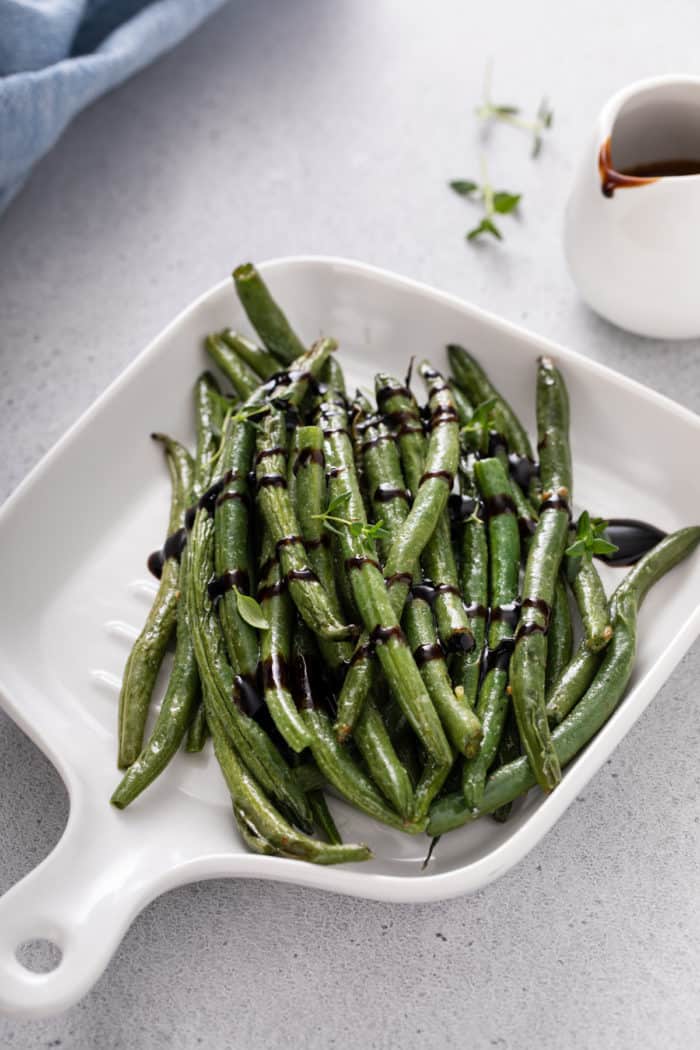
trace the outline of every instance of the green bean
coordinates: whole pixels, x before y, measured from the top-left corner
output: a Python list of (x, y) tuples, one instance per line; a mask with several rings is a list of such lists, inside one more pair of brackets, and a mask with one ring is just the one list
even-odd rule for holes
[[(165, 696), (154, 727), (145, 746), (129, 768), (112, 797), (112, 802), (122, 809), (136, 798), (158, 775), (166, 766), (176, 751), (186, 730), (198, 698), (199, 682), (196, 665), (186, 641), (187, 629), (184, 612), (184, 603), (177, 601), (176, 617), (178, 644)], [(170, 462), (180, 461), (180, 475), (176, 483), (183, 487), (182, 501), (185, 506), (190, 499), (193, 463), (188, 453), (177, 443), (162, 435), (157, 436), (165, 444)], [(180, 565), (178, 572), (180, 581), (184, 572)]]
[[(292, 772), (265, 732), (251, 716), (259, 700), (256, 694), (252, 694), (245, 680), (234, 674), (227, 660), (223, 634), (208, 593), (208, 587), (213, 565), (214, 524), (205, 508), (199, 508), (196, 514), (186, 549), (188, 571), (186, 599), (195, 653), (202, 683), (207, 720), (211, 730), (213, 718), (221, 722), (229, 738), (263, 789), (289, 809), (301, 827), (312, 825), (307, 801)], [(243, 709), (247, 704), (250, 714)]]
[(145, 746), (137, 758), (128, 768), (122, 780), (112, 795), (111, 802), (119, 809), (125, 808), (155, 780), (175, 754), (191, 721), (198, 697), (199, 687), (199, 676), (193, 649), (188, 640), (185, 644), (181, 644), (181, 634), (189, 632), (184, 602), (179, 602), (177, 620), (178, 644), (166, 692), (154, 727)]
[[(155, 682), (177, 619), (179, 565), (175, 556), (164, 559), (158, 592), (145, 624), (136, 641), (127, 660), (120, 693), (118, 722), (119, 728), (118, 765), (123, 770), (134, 763), (141, 752), (144, 730)], [(191, 490), (193, 466), (191, 457), (185, 448), (162, 434), (152, 436), (163, 443), (172, 485), (172, 493), (167, 536), (172, 535), (180, 528)]]
[[(218, 384), (210, 373), (206, 372), (198, 378), (194, 389), (197, 441), (193, 475), (185, 506), (193, 499), (198, 498), (209, 483), (224, 416), (229, 406), (222, 397)], [(186, 611), (180, 607), (184, 604), (178, 601), (177, 624), (177, 640), (173, 671), (178, 682), (192, 691), (194, 711), (193, 726), (198, 721), (197, 714), (201, 709), (200, 690), (189, 630), (179, 624)], [(169, 697), (166, 711), (172, 702), (181, 712), (189, 706), (177, 689), (175, 696)], [(178, 584), (180, 594), (184, 593), (186, 585), (185, 576), (186, 566), (183, 558), (179, 567)], [(202, 732), (200, 750), (206, 738)], [(156, 765), (160, 759), (159, 755), (154, 758)], [(201, 724), (206, 730), (206, 721)], [(180, 699), (174, 700), (179, 693)], [(160, 730), (158, 722), (156, 728)]]
[[(521, 753), (517, 722), (511, 705), (510, 704), (495, 764), (496, 769), (517, 759)], [(513, 802), (509, 801), (492, 812), (491, 816), (499, 823), (506, 823), (512, 812)]]
[(199, 377), (195, 385), (194, 391), (196, 426), (196, 448), (193, 493), (194, 498), (198, 498), (210, 483), (218, 451), (225, 412), (223, 400), (218, 383), (210, 372), (204, 372)]
[(189, 727), (185, 745), (185, 751), (189, 753), (198, 753), (202, 751), (205, 745), (209, 733), (204, 706), (201, 702), (196, 710), (193, 718)]
[(546, 711), (550, 726), (554, 726), (563, 720), (572, 708), (576, 705), (591, 683), (601, 663), (603, 653), (590, 650), (585, 639), (583, 639), (568, 665), (564, 668), (547, 695)]
[(467, 756), (472, 756), (478, 752), (482, 734), (481, 722), (472, 709), (465, 704), (462, 696), (453, 690), (443, 651), (437, 637), (430, 604), (416, 595), (405, 609), (404, 618), (407, 636), (426, 688), (449, 739), (457, 751)]
[(261, 572), (261, 589), (257, 596), (269, 626), (261, 631), (261, 667), (265, 703), (280, 734), (293, 751), (299, 752), (309, 745), (310, 739), (307, 729), (297, 709), (288, 684), (291, 653), (293, 618), (294, 614), (286, 580), (282, 575), (278, 559), (270, 555), (273, 548), (268, 536), (263, 544), (263, 559), (267, 566), (266, 572)]
[(372, 501), (369, 484), (366, 474), (366, 469), (363, 452), (365, 441), (365, 428), (374, 415), (373, 407), (367, 398), (358, 389), (349, 409), (351, 424), (350, 429), (355, 460), (355, 467), (360, 491), (363, 501), (367, 517), (372, 518)]
[(370, 774), (371, 778), (387, 800), (405, 821), (411, 818), (414, 802), (412, 785), (408, 774), (401, 763), (374, 699), (371, 695), (366, 701), (358, 717), (354, 730), (353, 738)]
[[(212, 480), (212, 474), (215, 469), (224, 420), (236, 402), (221, 395), (219, 385), (211, 373), (204, 372), (195, 385), (196, 451), (191, 499), (198, 500)], [(187, 738), (185, 749), (191, 752), (203, 750), (208, 730), (201, 695), (201, 685), (197, 680), (195, 707)], [(189, 666), (196, 664), (190, 629), (178, 630), (175, 660)], [(187, 571), (186, 558), (181, 558), (179, 585), (181, 596), (187, 591)]]
[(314, 790), (308, 792), (307, 796), (312, 813), (315, 825), (322, 833), (329, 844), (342, 845), (342, 839), (328, 806), (323, 790)]
[(261, 339), (265, 347), (285, 364), (289, 364), (304, 353), (305, 347), (291, 327), (286, 317), (272, 297), (261, 276), (251, 262), (237, 267), (232, 274), (238, 296), (251, 323)]
[[(329, 552), (324, 544), (327, 534), (323, 532), (320, 515), (325, 505), (325, 478), (322, 448), (323, 432), (320, 427), (297, 428), (295, 436), (295, 454), (290, 462), (288, 483), (299, 518), (302, 535), (315, 570), (337, 615), (341, 614)], [(372, 778), (391, 804), (406, 818), (410, 815), (413, 793), (408, 775), (402, 767), (378, 711), (370, 703), (366, 713), (358, 718), (356, 728), (356, 741)], [(348, 664), (352, 655), (352, 649), (347, 642), (334, 643), (318, 639), (321, 653), (327, 663), (336, 670)]]
[(420, 822), (425, 831), (427, 821), (432, 804), (442, 790), (454, 764), (445, 762), (438, 762), (427, 756), (425, 760), (422, 772), (414, 790), (414, 819)]
[[(406, 632), (425, 685), (450, 740), (459, 751), (466, 753), (478, 746), (481, 728), (475, 716), (457, 697), (453, 691), (441, 646), (437, 642), (431, 609), (425, 601), (416, 599), (406, 606), (404, 615)], [(385, 559), (391, 548), (391, 538), (402, 526), (408, 514), (409, 493), (405, 490), (398, 452), (394, 443), (384, 439), (390, 433), (382, 422), (366, 430), (365, 467), (373, 502), (373, 512), (375, 520), (383, 519), (387, 533), (378, 539), (379, 555)]]
[[(374, 645), (389, 686), (430, 757), (438, 763), (451, 764), (451, 752), (438, 717), (427, 693), (408, 646), (377, 561), (374, 546), (368, 538), (341, 524), (338, 528), (342, 549), (357, 605), (363, 617), (370, 645)], [(332, 425), (331, 408), (326, 419), (324, 446), (329, 477), (329, 497), (331, 501), (348, 493), (344, 511), (349, 521), (364, 524), (366, 520), (357, 481), (350, 440), (343, 426)]]
[[(590, 554), (585, 554), (580, 557), (567, 557), (565, 562), (567, 575), (575, 596), (584, 628), (587, 647), (595, 652), (604, 649), (612, 635), (608, 602), (601, 579)], [(576, 537), (573, 529), (568, 537), (572, 541)]]
[(568, 535), (572, 475), (568, 437), (569, 413), (567, 392), (561, 375), (548, 357), (539, 361), (537, 389), (538, 445), (541, 450), (541, 477), (544, 490), (537, 527), (529, 548), (524, 577), (522, 611), (510, 670), (513, 701), (523, 746), (543, 790), (552, 790), (559, 782), (561, 774), (558, 758), (553, 746), (545, 709), (545, 679), (547, 636), (556, 583)]
[(263, 380), (268, 380), (278, 373), (282, 366), (279, 360), (269, 351), (258, 346), (240, 333), (228, 328), (219, 333), (220, 337), (228, 347), (236, 353), (238, 357), (242, 360)]
[(333, 357), (329, 357), (322, 375), (322, 380), (327, 383), (330, 388), (344, 395), (346, 391), (345, 380), (342, 368), (337, 360)]
[(322, 637), (334, 640), (348, 638), (355, 632), (353, 625), (344, 624), (334, 615), (331, 603), (314, 571), (309, 565), (298, 521), (287, 490), (287, 476), (286, 424), (284, 412), (272, 408), (259, 424), (256, 470), (258, 506), (278, 552), (283, 572), (288, 582), (290, 594), (299, 613), (310, 628)]
[(455, 405), (459, 420), (460, 427), (468, 424), (473, 414), (473, 406), (463, 391), (452, 378), (448, 382)]
[(490, 559), (489, 568), (489, 583), (491, 612), (488, 643), (489, 647), (489, 662), (480, 688), (476, 711), (483, 727), (483, 739), (478, 754), (464, 764), (462, 785), (466, 803), (471, 808), (477, 807), (483, 794), (487, 773), (497, 753), (502, 736), (509, 704), (508, 692), (508, 658), (511, 650), (517, 605), (520, 569), (520, 536), (509, 477), (498, 458), (488, 458), (475, 463), (476, 479), (484, 504), (488, 527)]
[(302, 714), (313, 740), (312, 752), (316, 763), (330, 784), (345, 798), (355, 806), (375, 819), (393, 828), (416, 835), (425, 829), (425, 820), (407, 820), (399, 815), (389, 806), (373, 783), (352, 760), (347, 751), (336, 739), (329, 716), (321, 710), (304, 708)]
[(545, 689), (547, 697), (552, 686), (558, 679), (571, 660), (573, 647), (573, 627), (569, 608), (567, 588), (562, 575), (560, 572), (556, 582), (547, 640), (546, 670), (545, 677)]
[(503, 424), (505, 437), (510, 451), (534, 461), (533, 451), (527, 433), (509, 404), (493, 385), (484, 371), (475, 359), (463, 348), (454, 344), (447, 347), (448, 357), (457, 384), (475, 406), (494, 399), (498, 407)]
[(264, 411), (272, 401), (278, 407), (287, 406), (298, 409), (307, 395), (310, 388), (315, 386), (331, 353), (337, 348), (337, 342), (328, 338), (322, 338), (313, 344), (311, 348), (295, 361), (293, 366), (278, 373), (255, 390), (241, 407), (241, 414), (253, 414), (253, 410), (259, 406)]
[(255, 391), (260, 384), (259, 376), (219, 335), (211, 334), (206, 337), (205, 343), (207, 352), (224, 375), (228, 378), (237, 394), (242, 399), (246, 399)]
[[(332, 556), (328, 543), (329, 535), (324, 530), (321, 518), (326, 506), (326, 488), (323, 449), (323, 433), (320, 427), (314, 426), (296, 427), (288, 468), (287, 482), (291, 503), (296, 513), (310, 566), (318, 578), (336, 619), (342, 622), (343, 612), (337, 590)], [(319, 638), (322, 654), (334, 669), (351, 659), (352, 645), (346, 641), (334, 642)]]
[[(450, 394), (437, 382), (430, 402), (434, 420), (440, 422), (432, 428), (425, 464), (425, 471), (409, 514), (394, 536), (383, 571), (389, 586), (389, 598), (396, 618), (400, 617), (416, 566), (416, 560), (435, 528), (436, 522), (446, 506), (449, 489), (447, 482), (456, 469), (458, 454), (458, 438), (450, 406)], [(355, 719), (374, 677), (369, 632), (360, 639), (338, 700), (337, 732), (342, 740), (351, 730)], [(389, 377), (378, 377), (378, 388), (387, 392), (379, 396), (386, 402), (405, 389)], [(369, 430), (364, 445), (368, 452), (375, 439)], [(364, 506), (358, 509), (358, 520), (364, 520)], [(352, 455), (347, 443), (343, 450), (345, 458)], [(414, 424), (403, 421), (402, 426), (413, 428)], [(336, 492), (342, 493), (339, 485)]]
[(250, 546), (251, 520), (251, 496), (248, 479), (255, 445), (255, 424), (250, 419), (229, 419), (225, 431), (218, 465), (222, 475), (222, 486), (216, 501), (216, 511), (214, 516), (215, 538), (215, 566), (217, 578), (212, 584), (220, 598), (217, 608), (230, 661), (236, 673), (249, 680), (254, 679), (259, 661), (259, 640), (257, 631), (241, 617), (238, 607), (238, 593), (254, 594), (255, 585)]
[(324, 789), (328, 782), (313, 760), (304, 761), (300, 760), (298, 765), (294, 769), (294, 774), (300, 787), (307, 793), (319, 789)]
[[(449, 465), (436, 471), (429, 469), (418, 407), (410, 391), (389, 377), (381, 375), (376, 378), (377, 398), (389, 420), (396, 419), (400, 424), (398, 434), (399, 446), (404, 473), (409, 489), (417, 493), (424, 480), (433, 479), (442, 483), (442, 509), (423, 548), (422, 561), (424, 576), (434, 584), (433, 607), (437, 622), (440, 639), (448, 653), (472, 651), (475, 643), (459, 590), (456, 565), (451, 543), (449, 521), (446, 510), (446, 503), (458, 465), (459, 449), (457, 415), (448, 385), (434, 369), (424, 362), (420, 367), (421, 374), (429, 387), (432, 426), (439, 431), (444, 429), (449, 449)], [(405, 537), (397, 537), (390, 560), (396, 560), (399, 540), (411, 538), (407, 530)], [(389, 560), (385, 571), (390, 575)]]
[[(511, 475), (511, 489), (512, 497), (515, 503), (517, 518), (522, 537), (528, 541), (534, 533), (536, 526), (538, 515), (532, 504), (515, 479)], [(500, 440), (500, 435), (496, 435), (496, 441), (493, 434), (489, 442), (489, 447), (493, 449), (493, 453), (502, 464), (506, 473), (510, 475), (510, 461), (507, 447)]]
[(233, 815), (243, 842), (252, 853), (267, 856), (284, 856), (284, 854), (267, 839), (262, 836), (249, 822), (242, 810), (237, 808), (235, 804), (232, 804)]
[[(234, 516), (230, 521), (226, 508), (231, 503), (244, 503), (245, 491), (234, 483), (248, 469), (251, 446), (250, 424), (245, 421), (229, 421), (223, 449), (216, 451), (216, 435), (220, 432), (224, 413), (230, 406), (224, 405), (212, 376), (204, 374), (196, 386), (198, 449), (195, 471), (194, 495), (199, 497), (211, 480), (211, 475), (217, 460), (221, 470), (226, 465), (226, 472), (213, 494), (219, 490), (219, 511), (216, 516), (223, 553), (234, 555), (237, 548), (228, 546), (230, 540), (229, 529), (245, 534), (248, 520), (242, 522)], [(254, 678), (257, 661), (257, 639), (254, 638), (248, 658), (243, 643), (246, 630), (251, 630), (243, 620), (236, 634), (238, 648), (232, 649), (241, 674), (241, 686), (246, 687)], [(191, 630), (181, 630), (178, 625), (178, 640), (175, 658), (175, 667), (184, 666), (192, 668), (194, 653)], [(206, 736), (207, 724), (204, 709), (200, 706), (191, 724), (187, 745), (187, 750), (201, 750)], [(294, 377), (280, 377), (279, 383), (288, 388), (286, 392), (291, 402), (300, 401), (309, 385), (307, 375), (303, 372)], [(329, 348), (317, 346), (305, 356), (305, 364), (311, 374), (322, 365)], [(188, 561), (185, 557), (180, 568), (180, 589), (184, 595), (188, 589), (187, 575)], [(187, 602), (182, 602), (177, 616), (186, 615)], [(260, 399), (261, 393), (259, 389), (249, 400), (254, 403)], [(191, 687), (196, 690), (197, 678), (192, 678)], [(226, 484), (232, 487), (223, 493)]]
[[(650, 587), (660, 578), (694, 550), (700, 542), (700, 526), (682, 529), (668, 536), (642, 558), (617, 589), (612, 608), (613, 636), (603, 655), (598, 672), (581, 700), (553, 732), (553, 740), (560, 765), (565, 766), (584, 747), (606, 722), (620, 702), (630, 677), (635, 653), (638, 609)], [(538, 782), (526, 755), (496, 770), (489, 778), (479, 810), (470, 810), (463, 797), (456, 793), (437, 801), (432, 808), (427, 834), (439, 835), (495, 810), (523, 794)]]
[(472, 455), (468, 455), (461, 461), (459, 475), (462, 499), (472, 501), (473, 509), (461, 526), (461, 550), (459, 586), (475, 644), (470, 652), (456, 654), (453, 658), (453, 678), (462, 688), (465, 703), (471, 708), (475, 707), (480, 679), (482, 656), (486, 639), (486, 622), (488, 614), (488, 551), (486, 526), (474, 474), (475, 459)]
[[(383, 528), (377, 537), (377, 546), (382, 563), (386, 562), (391, 550), (394, 535), (402, 526), (408, 516), (411, 495), (406, 488), (396, 444), (392, 433), (383, 422), (375, 417), (368, 417), (363, 421), (359, 435), (360, 450), (356, 457), (363, 465), (370, 497), (370, 510), (373, 520), (382, 522)], [(412, 568), (417, 569), (417, 560)]]
[(354, 862), (370, 859), (372, 853), (366, 845), (338, 845), (319, 842), (297, 831), (277, 811), (266, 796), (261, 786), (248, 770), (229, 741), (227, 733), (215, 715), (212, 729), (216, 756), (232, 797), (237, 818), (247, 826), (249, 834), (245, 836), (246, 843), (258, 852), (273, 852), (280, 856), (323, 864)]

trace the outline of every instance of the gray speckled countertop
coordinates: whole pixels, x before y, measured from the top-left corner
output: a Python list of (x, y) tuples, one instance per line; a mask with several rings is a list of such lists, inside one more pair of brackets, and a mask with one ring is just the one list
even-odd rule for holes
[[(577, 154), (601, 102), (622, 84), (645, 75), (696, 68), (700, 13), (692, 0), (544, 3), (401, 3), (397, 0), (272, 0), (250, 5), (235, 0), (182, 47), (80, 116), (0, 222), (0, 497), (9, 494), (30, 467), (170, 318), (241, 259), (316, 252), (361, 258), (444, 288), (587, 353), (700, 411), (699, 345), (644, 342), (609, 327), (582, 307), (564, 269), (561, 245), (562, 211)], [(695, 645), (618, 751), (550, 834), (516, 869), (474, 897), (428, 906), (387, 906), (264, 882), (210, 882), (172, 891), (139, 916), (102, 979), (84, 1001), (62, 1016), (37, 1023), (0, 1019), (0, 1045), (7, 1048), (304, 1047), (592, 1048), (648, 1050), (693, 1045), (700, 1029), (699, 802), (700, 721), (696, 702), (700, 649)], [(463, 244), (469, 208), (446, 190), (445, 181), (476, 171), (479, 145), (472, 115), (488, 54), (495, 55), (498, 95), (534, 108), (546, 89), (556, 110), (556, 127), (536, 164), (516, 132), (496, 128), (489, 153), (494, 180), (525, 194), (522, 220), (504, 220), (507, 243), (474, 249)], [(0, 893), (35, 866), (59, 838), (68, 813), (65, 791), (53, 768), (8, 719), (0, 714)]]

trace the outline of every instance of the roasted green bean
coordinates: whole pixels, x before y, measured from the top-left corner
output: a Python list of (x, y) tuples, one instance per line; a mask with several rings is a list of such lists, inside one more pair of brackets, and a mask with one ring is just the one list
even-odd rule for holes
[(487, 660), (476, 709), (483, 728), (483, 739), (478, 753), (464, 764), (462, 785), (466, 803), (471, 808), (479, 807), (487, 774), (496, 756), (502, 736), (509, 705), (508, 687), (508, 664), (513, 644), (512, 637), (518, 614), (517, 602), (520, 570), (520, 537), (510, 480), (498, 458), (488, 458), (475, 463), (475, 473), (488, 524), (490, 559), (489, 565), (490, 617)]
[[(131, 650), (125, 669), (120, 694), (118, 719), (119, 731), (118, 766), (123, 770), (135, 762), (141, 752), (144, 730), (156, 679), (177, 620), (180, 569), (176, 553), (162, 561), (160, 582), (156, 598), (144, 626)], [(192, 488), (193, 472), (192, 458), (184, 447), (162, 435), (153, 435), (155, 439), (163, 442), (172, 485), (172, 494), (167, 536), (175, 534), (181, 526)]]
[(278, 373), (282, 366), (279, 360), (269, 350), (261, 348), (241, 334), (229, 328), (219, 333), (220, 337), (228, 347), (232, 350), (263, 380), (268, 380)]
[(573, 627), (569, 608), (567, 588), (561, 573), (557, 578), (547, 638), (547, 651), (545, 681), (545, 688), (547, 697), (552, 686), (558, 679), (571, 660), (573, 645)]
[(371, 857), (371, 852), (366, 845), (340, 845), (319, 842), (299, 832), (286, 821), (270, 802), (260, 785), (242, 762), (239, 755), (231, 744), (226, 730), (214, 715), (212, 729), (216, 755), (232, 797), (237, 818), (249, 829), (244, 841), (255, 851), (268, 853), (274, 851), (275, 855), (322, 864), (329, 864), (367, 860)]
[(274, 300), (260, 274), (252, 263), (247, 263), (237, 267), (232, 274), (238, 296), (251, 323), (263, 342), (264, 346), (285, 364), (289, 364), (304, 353), (305, 347), (292, 328), (283, 312)]
[(233, 387), (237, 395), (242, 399), (248, 398), (257, 388), (260, 384), (260, 379), (256, 372), (218, 335), (214, 334), (207, 336), (205, 343), (207, 351), (214, 362), (228, 379)]
[[(552, 734), (559, 762), (563, 767), (584, 747), (606, 722), (619, 703), (630, 677), (636, 648), (637, 622), (638, 609), (650, 587), (667, 572), (692, 552), (700, 542), (700, 527), (689, 527), (669, 535), (639, 561), (617, 590), (613, 608), (613, 636), (603, 655), (600, 667), (584, 696)], [(495, 810), (523, 794), (537, 783), (536, 776), (526, 755), (494, 771), (488, 780), (481, 805), (478, 810), (469, 809), (461, 793), (454, 793), (433, 804), (427, 833), (436, 836)]]
[(551, 739), (545, 708), (545, 675), (548, 631), (556, 583), (568, 535), (572, 477), (568, 438), (569, 416), (568, 396), (562, 377), (550, 359), (541, 357), (538, 368), (537, 395), (538, 446), (541, 450), (541, 475), (543, 494), (537, 526), (529, 548), (523, 584), (522, 611), (511, 664), (511, 683), (513, 701), (522, 743), (540, 786), (546, 791), (552, 790), (559, 782), (561, 775), (559, 761)]

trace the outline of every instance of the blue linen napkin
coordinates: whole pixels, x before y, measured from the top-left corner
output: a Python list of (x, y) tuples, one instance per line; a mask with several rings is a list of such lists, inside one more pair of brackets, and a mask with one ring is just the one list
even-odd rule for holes
[(227, 0), (49, 0), (0, 0), (0, 212), (20, 189), (34, 163), (52, 147), (72, 118), (85, 106), (178, 43)]

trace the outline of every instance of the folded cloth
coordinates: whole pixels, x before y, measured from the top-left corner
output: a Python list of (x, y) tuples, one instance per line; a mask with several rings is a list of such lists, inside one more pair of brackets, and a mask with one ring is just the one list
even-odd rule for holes
[(84, 107), (178, 43), (227, 0), (50, 0), (0, 0), (0, 211), (20, 189), (34, 163), (52, 147), (72, 118)]

